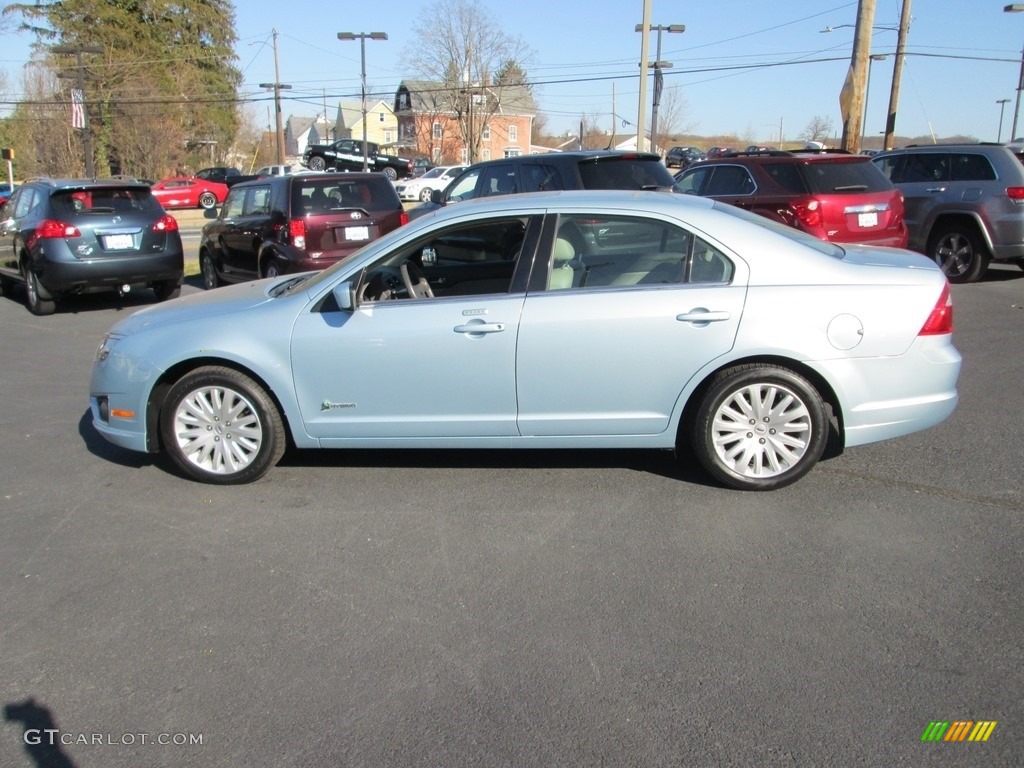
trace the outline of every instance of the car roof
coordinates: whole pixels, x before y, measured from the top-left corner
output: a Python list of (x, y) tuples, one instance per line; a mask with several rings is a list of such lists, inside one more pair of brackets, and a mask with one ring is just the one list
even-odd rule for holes
[(661, 157), (658, 153), (623, 150), (612, 150), (597, 149), (593, 150), (574, 150), (562, 152), (557, 152), (521, 155), (478, 162), (466, 168), (473, 169), (511, 163), (516, 164), (520, 163), (549, 161), (554, 162), (577, 162), (581, 160), (598, 159), (615, 159), (619, 158), (648, 160), (660, 162)]
[(26, 180), (23, 184), (38, 184), (48, 186), (56, 190), (71, 189), (122, 189), (128, 187), (150, 189), (150, 185), (136, 180), (110, 179), (54, 178), (47, 178), (39, 177)]

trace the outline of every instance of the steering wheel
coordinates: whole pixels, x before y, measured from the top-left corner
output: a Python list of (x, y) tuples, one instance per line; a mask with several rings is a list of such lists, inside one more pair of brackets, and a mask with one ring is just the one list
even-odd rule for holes
[(358, 302), (369, 301), (384, 301), (396, 299), (403, 286), (404, 276), (397, 270), (392, 267), (380, 267), (369, 274), (364, 280), (360, 289), (358, 297)]
[(401, 276), (407, 292), (408, 297), (413, 299), (430, 298), (434, 298), (434, 294), (425, 276), (418, 265), (411, 261), (407, 260), (401, 264), (400, 268)]

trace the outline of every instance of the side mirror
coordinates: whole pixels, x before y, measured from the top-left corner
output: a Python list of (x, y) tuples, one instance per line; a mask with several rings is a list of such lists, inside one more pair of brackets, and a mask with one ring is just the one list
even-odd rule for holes
[(356, 307), (355, 284), (351, 281), (344, 281), (333, 288), (332, 293), (339, 308), (344, 311), (351, 311)]
[(211, 207), (213, 208), (204, 209), (204, 219), (214, 219), (218, 218), (219, 214), (219, 209), (217, 206)]
[(430, 199), (432, 203), (440, 205), (444, 205), (444, 190), (438, 189), (434, 189), (431, 191), (431, 195)]

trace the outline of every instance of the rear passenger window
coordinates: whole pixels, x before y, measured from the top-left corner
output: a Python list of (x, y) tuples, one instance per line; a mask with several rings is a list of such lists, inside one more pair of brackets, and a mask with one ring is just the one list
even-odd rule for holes
[(906, 183), (942, 181), (946, 181), (950, 179), (949, 164), (950, 155), (946, 153), (915, 153), (906, 155), (905, 162), (897, 177), (893, 177), (892, 181)]
[(792, 163), (775, 163), (773, 164), (766, 164), (763, 166), (766, 173), (783, 189), (788, 192), (795, 194), (808, 194), (807, 186), (802, 177), (796, 164)]
[(556, 190), (563, 190), (565, 186), (557, 169), (549, 165), (524, 165), (521, 169), (524, 185), (524, 192)]
[(951, 159), (951, 181), (988, 181), (997, 179), (995, 172), (987, 157), (979, 154), (952, 154)]
[(710, 183), (704, 193), (709, 196), (720, 195), (748, 195), (753, 193), (756, 187), (747, 169), (741, 166), (722, 165), (713, 167)]
[(548, 290), (587, 289), (693, 283), (728, 283), (733, 277), (733, 266), (730, 260), (715, 247), (684, 229), (655, 219), (631, 217), (570, 216), (561, 217), (549, 264)]

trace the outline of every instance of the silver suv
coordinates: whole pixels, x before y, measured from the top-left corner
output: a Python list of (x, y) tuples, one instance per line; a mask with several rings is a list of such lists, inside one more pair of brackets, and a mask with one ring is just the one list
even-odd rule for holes
[(909, 247), (927, 255), (938, 263), (952, 283), (966, 283), (981, 279), (992, 261), (1017, 263), (1024, 270), (1024, 163), (1005, 145), (984, 143), (913, 146), (877, 154), (872, 160), (903, 194), (905, 199), (905, 218), (909, 231)]

